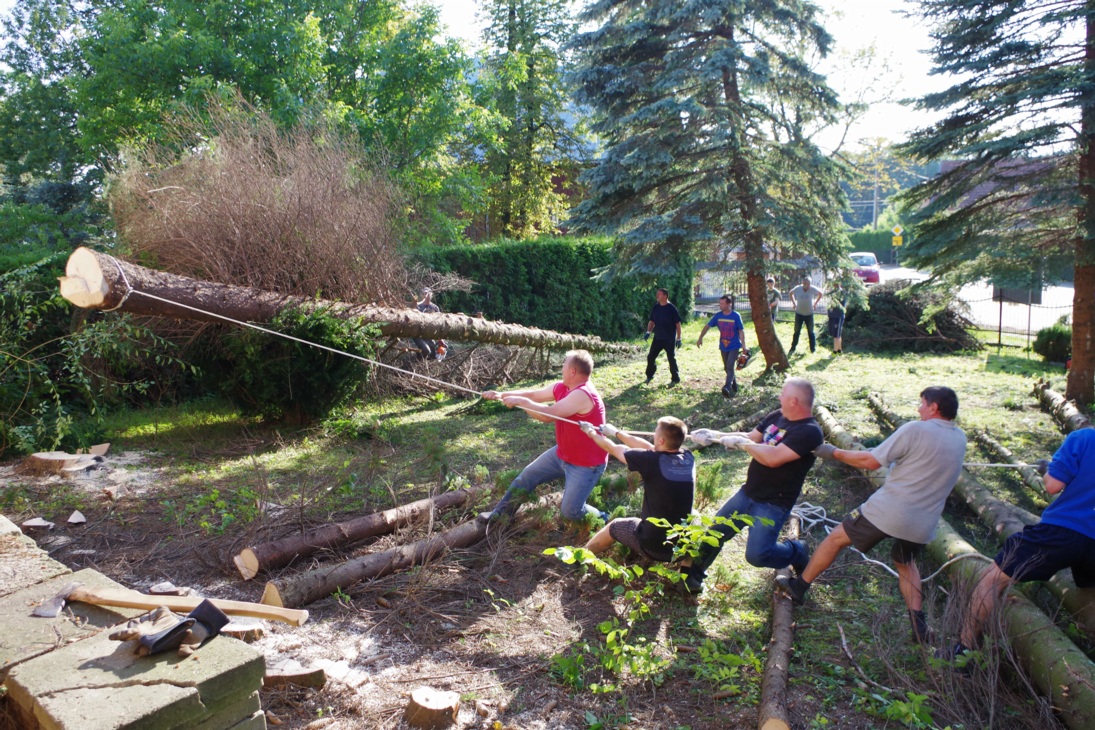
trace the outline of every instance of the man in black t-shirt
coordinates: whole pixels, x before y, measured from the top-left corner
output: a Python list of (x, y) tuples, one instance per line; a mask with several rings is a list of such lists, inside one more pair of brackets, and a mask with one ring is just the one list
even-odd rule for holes
[(652, 309), (644, 338), (653, 337), (647, 360), (646, 379), (647, 385), (651, 382), (657, 369), (656, 358), (663, 349), (666, 353), (671, 376), (671, 386), (680, 383), (679, 371), (674, 352), (681, 347), (681, 318), (678, 310), (669, 300), (668, 290), (659, 287), (656, 293), (657, 302)]
[[(702, 545), (699, 555), (686, 570), (685, 588), (692, 593), (699, 593), (708, 568), (718, 556), (723, 543), (743, 529), (748, 529), (745, 560), (753, 566), (780, 569), (790, 565), (800, 572), (807, 565), (809, 554), (804, 543), (798, 540), (779, 541), (779, 534), (799, 496), (806, 476), (815, 459), (812, 452), (824, 442), (822, 430), (812, 415), (814, 392), (812, 384), (803, 378), (789, 378), (780, 393), (780, 409), (769, 414), (749, 433), (717, 434), (725, 448), (743, 450), (752, 457), (744, 486), (722, 506), (716, 515), (731, 521), (732, 525), (721, 524), (712, 527), (722, 535), (718, 546)], [(750, 527), (742, 520), (734, 519), (734, 515), (748, 515), (754, 519)], [(709, 432), (697, 430), (692, 436), (698, 444)], [(770, 520), (772, 525), (763, 524), (762, 518)]]
[[(591, 424), (583, 423), (582, 430), (603, 449), (642, 477), (644, 491), (640, 518), (615, 518), (589, 540), (585, 547), (595, 553), (603, 552), (615, 541), (655, 561), (669, 562), (673, 555), (673, 548), (667, 541), (667, 529), (658, 527), (648, 521), (648, 517), (663, 518), (673, 525), (687, 519), (691, 512), (695, 485), (695, 463), (691, 452), (681, 449), (687, 433), (687, 426), (677, 418), (664, 417), (658, 420), (652, 443), (607, 424), (602, 425), (600, 434)], [(610, 441), (611, 436), (618, 438), (621, 444)]]

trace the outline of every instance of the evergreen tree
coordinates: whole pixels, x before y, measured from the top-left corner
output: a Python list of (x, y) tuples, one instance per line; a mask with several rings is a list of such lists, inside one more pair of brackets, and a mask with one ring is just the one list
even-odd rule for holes
[(575, 33), (576, 25), (571, 16), (569, 0), (488, 0), (484, 11), (489, 22), (483, 34), (488, 46), (482, 82), (486, 103), (499, 117), (500, 130), (496, 142), (487, 150), (486, 167), (491, 178), (490, 205), (490, 233), (501, 237), (522, 238), (553, 231), (566, 206), (566, 197), (556, 189), (555, 176), (566, 176), (570, 162), (581, 154), (582, 141), (576, 117), (565, 114), (568, 100), (562, 79), (567, 60), (562, 47)]
[(946, 90), (923, 97), (919, 106), (948, 114), (943, 120), (916, 132), (901, 150), (922, 161), (950, 157), (956, 159), (940, 176), (917, 186), (902, 197), (914, 230), (914, 243), (903, 255), (912, 266), (933, 266), (937, 277), (957, 284), (987, 275), (999, 284), (1031, 284), (1030, 272), (1063, 256), (1071, 256), (1074, 265), (1073, 360), (1065, 395), (1087, 404), (1095, 401), (1095, 140), (1095, 3), (1087, 0), (919, 0), (921, 12), (935, 24), (933, 57), (937, 71), (962, 79)]
[(831, 39), (817, 21), (817, 6), (796, 0), (600, 0), (589, 7), (582, 20), (600, 26), (575, 38), (580, 63), (576, 76), (579, 100), (597, 112), (593, 129), (604, 141), (604, 152), (596, 166), (583, 176), (590, 194), (575, 210), (574, 220), (581, 228), (617, 235), (618, 267), (656, 276), (685, 254), (743, 255), (756, 334), (769, 367), (787, 367), (786, 355), (774, 331), (764, 292), (769, 259), (777, 247), (815, 254), (828, 268), (836, 268), (847, 241), (839, 214), (845, 203), (838, 181), (839, 167), (812, 143), (806, 131), (833, 121), (840, 105), (822, 77), (810, 70), (804, 59), (809, 53), (827, 53)]

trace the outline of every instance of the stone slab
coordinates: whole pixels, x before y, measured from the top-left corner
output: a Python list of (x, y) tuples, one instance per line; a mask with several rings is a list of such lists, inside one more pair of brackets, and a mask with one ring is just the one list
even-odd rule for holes
[(33, 539), (27, 537), (16, 527), (15, 532), (8, 532), (0, 523), (0, 596), (5, 596), (43, 581), (72, 572), (67, 567), (49, 557), (47, 553), (39, 548)]
[(3, 515), (0, 515), (0, 535), (15, 534), (22, 534), (20, 528)]
[(95, 587), (121, 587), (117, 583), (89, 568), (74, 573), (55, 577), (0, 598), (0, 666), (0, 681), (6, 676), (13, 666), (48, 652), (61, 645), (86, 638), (143, 612), (135, 609), (96, 606), (78, 602), (69, 603), (57, 618), (36, 617), (31, 615), (35, 607), (58, 593), (71, 582), (76, 581)]
[(227, 730), (267, 730), (267, 724), (264, 712), (260, 711), (252, 716), (240, 722)]
[(261, 714), (261, 703), (259, 693), (256, 691), (242, 700), (234, 700), (229, 704), (218, 707), (211, 706), (209, 710), (214, 716), (191, 726), (187, 726), (187, 730), (229, 730), (243, 721), (250, 719), (257, 712)]
[(259, 689), (265, 669), (264, 657), (250, 646), (227, 637), (216, 637), (187, 659), (170, 652), (139, 658), (134, 652), (136, 641), (119, 642), (109, 640), (104, 632), (90, 638), (67, 645), (12, 668), (5, 683), (11, 701), (25, 717), (32, 717), (41, 730), (144, 730), (170, 730), (192, 727), (250, 698)]

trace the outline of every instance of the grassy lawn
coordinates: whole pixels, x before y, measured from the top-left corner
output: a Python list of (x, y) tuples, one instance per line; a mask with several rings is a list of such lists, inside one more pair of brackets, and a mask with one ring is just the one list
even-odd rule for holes
[[(370, 640), (391, 649), (396, 679), (375, 677), (369, 694), (341, 690), (264, 693), (263, 703), (298, 727), (326, 712), (348, 727), (398, 727), (390, 710), (415, 676), (443, 676), (432, 683), (506, 710), (513, 727), (604, 728), (714, 728), (754, 725), (769, 626), (771, 573), (745, 564), (741, 539), (726, 546), (699, 601), (664, 594), (649, 574), (631, 582), (631, 590), (654, 586), (644, 600), (650, 611), (613, 645), (604, 625), (624, 624), (634, 600), (621, 583), (542, 555), (544, 548), (582, 544), (590, 527), (562, 524), (555, 514), (507, 530), (432, 567), (356, 586), (314, 605), (314, 620), (305, 629), (275, 631), (266, 648), (284, 653), (291, 636), (301, 650)], [(126, 499), (105, 502), (88, 487), (50, 487), (16, 479), (0, 492), (0, 508), (14, 520), (38, 515), (59, 519), (63, 510), (79, 507), (106, 539), (131, 546), (126, 560), (105, 551), (58, 553), (67, 564), (94, 565), (121, 582), (139, 585), (133, 561), (166, 571), (179, 554), (200, 555), (194, 574), (167, 577), (255, 601), (260, 585), (242, 583), (229, 562), (241, 546), (334, 519), (385, 508), (462, 484), (494, 484), (495, 493), (464, 514), (490, 506), (517, 470), (553, 443), (552, 428), (496, 403), (439, 395), (362, 403), (334, 425), (292, 432), (255, 424), (215, 401), (115, 415), (109, 426), (115, 454), (139, 452), (144, 460), (126, 469), (155, 473)], [(892, 575), (848, 552), (822, 578), (798, 618), (789, 700), (794, 727), (843, 728), (981, 726), (1053, 727), (1028, 700), (1012, 698), (1013, 680), (969, 689), (932, 664), (909, 636), (908, 621)], [(948, 385), (960, 394), (959, 423), (965, 430), (985, 429), (1026, 462), (1051, 455), (1064, 436), (1030, 394), (1034, 379), (1047, 376), (1062, 388), (1064, 374), (1015, 347), (948, 356), (862, 354), (846, 339), (844, 356), (834, 357), (824, 346), (793, 358), (791, 372), (815, 383), (819, 402), (865, 444), (877, 444), (890, 433), (863, 397), (873, 390), (905, 418), (915, 419), (919, 392), (928, 385)], [(762, 408), (776, 408), (782, 375), (761, 379), (762, 356), (740, 375), (741, 392), (729, 401), (719, 394), (723, 376), (715, 338), (695, 349), (699, 321), (685, 328), (681, 387), (671, 388), (664, 356), (653, 384), (644, 385), (645, 355), (599, 362), (593, 378), (606, 400), (610, 423), (647, 432), (663, 414), (683, 417), (691, 427), (720, 428)], [(870, 486), (852, 470), (834, 463), (820, 463), (810, 472), (802, 498), (838, 520), (868, 496)], [(696, 459), (712, 499), (697, 506), (709, 515), (745, 480), (746, 456), (714, 447)], [(629, 491), (622, 466), (613, 461), (592, 501), (609, 510), (637, 511), (641, 496)], [(1007, 470), (980, 470), (976, 475), (1000, 497), (1037, 512), (1046, 504)], [(952, 501), (946, 517), (987, 554), (995, 553), (994, 538), (965, 507)], [(932, 620), (941, 635), (954, 630), (941, 619), (947, 585), (941, 580), (930, 584)], [(970, 440), (967, 462), (997, 461)], [(791, 324), (778, 323), (780, 338), (789, 346)], [(885, 543), (869, 557), (890, 564)], [(815, 546), (825, 532), (817, 525), (808, 537)]]

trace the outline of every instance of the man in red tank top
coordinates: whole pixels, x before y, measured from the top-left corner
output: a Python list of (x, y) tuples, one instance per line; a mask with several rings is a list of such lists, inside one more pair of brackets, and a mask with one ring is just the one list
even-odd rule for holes
[(598, 427), (607, 421), (603, 400), (590, 381), (593, 368), (593, 357), (583, 349), (567, 352), (562, 369), (562, 381), (536, 389), (503, 392), (489, 391), (481, 393), (484, 399), (499, 400), (509, 408), (520, 407), (536, 420), (555, 424), (556, 445), (542, 454), (524, 469), (511, 484), (504, 496), (492, 511), (481, 516), (488, 520), (503, 515), (513, 514), (518, 502), (531, 496), (538, 485), (560, 478), (565, 479), (561, 513), (569, 520), (582, 520), (586, 514), (605, 516), (586, 502), (606, 467), (608, 454), (583, 434), (577, 425), (558, 420), (583, 421)]

